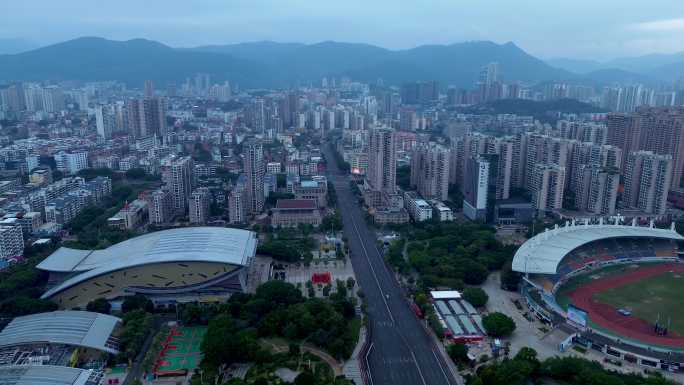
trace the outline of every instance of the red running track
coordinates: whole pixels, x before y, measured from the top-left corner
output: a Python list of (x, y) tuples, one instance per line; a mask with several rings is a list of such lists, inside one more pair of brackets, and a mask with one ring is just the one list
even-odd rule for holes
[(601, 327), (628, 338), (648, 344), (680, 348), (684, 348), (684, 336), (670, 332), (667, 336), (658, 336), (653, 330), (653, 325), (648, 322), (632, 316), (627, 317), (620, 315), (614, 307), (599, 302), (593, 299), (594, 294), (672, 271), (684, 274), (684, 265), (678, 264), (663, 264), (649, 267), (640, 267), (631, 272), (615, 276), (598, 279), (583, 286), (569, 293), (573, 305), (587, 311), (590, 320)]

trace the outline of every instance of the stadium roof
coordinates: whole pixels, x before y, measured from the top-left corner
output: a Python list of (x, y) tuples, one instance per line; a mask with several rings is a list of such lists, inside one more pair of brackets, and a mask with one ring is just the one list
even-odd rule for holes
[(20, 366), (0, 366), (0, 385), (85, 385), (89, 383), (89, 378), (93, 372), (90, 370), (61, 366), (41, 365), (25, 365)]
[(176, 262), (210, 262), (246, 266), (255, 254), (257, 240), (255, 232), (238, 229), (214, 227), (186, 227), (149, 233), (111, 246), (103, 250), (80, 250), (62, 247), (38, 265), (39, 269), (56, 272), (84, 272), (69, 279), (45, 293), (41, 298), (47, 298), (57, 292), (91, 278), (123, 269), (150, 264)]
[(119, 318), (99, 313), (80, 311), (56, 311), (54, 312), (42, 313), (18, 317), (11, 321), (0, 333), (0, 348), (14, 346), (43, 343), (63, 344), (96, 349), (114, 354), (119, 352), (112, 346), (106, 344), (117, 323), (122, 322)]
[(576, 225), (568, 224), (562, 227), (557, 226), (552, 230), (548, 230), (535, 236), (520, 246), (514, 257), (512, 267), (514, 271), (527, 273), (548, 274), (555, 274), (560, 263), (565, 256), (573, 250), (585, 244), (602, 239), (626, 237), (662, 238), (680, 241), (684, 238), (673, 229), (659, 229), (652, 226), (646, 227), (636, 226), (633, 221), (632, 225), (612, 225), (608, 224), (588, 225)]

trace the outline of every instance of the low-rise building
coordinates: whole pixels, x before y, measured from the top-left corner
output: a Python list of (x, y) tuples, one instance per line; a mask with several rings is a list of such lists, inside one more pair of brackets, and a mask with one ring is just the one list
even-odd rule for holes
[(294, 191), (295, 199), (311, 199), (316, 201), (319, 207), (327, 207), (327, 180), (325, 176), (314, 176), (310, 180), (306, 180), (294, 185)]
[(434, 211), (433, 215), (440, 221), (453, 221), (453, 211), (447, 206), (443, 202), (432, 200), (430, 202), (432, 206)]
[(422, 199), (411, 198), (405, 199), (406, 209), (413, 220), (417, 222), (428, 220), (432, 218), (432, 208), (426, 201)]
[(24, 249), (24, 240), (21, 226), (0, 226), (0, 259), (4, 260), (23, 255)]
[(301, 224), (309, 224), (315, 226), (319, 226), (322, 220), (322, 217), (315, 200), (307, 199), (282, 199), (277, 201), (276, 207), (272, 209), (272, 213), (271, 222), (274, 227), (295, 227)]
[(149, 222), (149, 205), (147, 201), (141, 199), (137, 199), (132, 202), (126, 203), (122, 209), (114, 216), (108, 219), (108, 225), (123, 230), (133, 230), (145, 225)]

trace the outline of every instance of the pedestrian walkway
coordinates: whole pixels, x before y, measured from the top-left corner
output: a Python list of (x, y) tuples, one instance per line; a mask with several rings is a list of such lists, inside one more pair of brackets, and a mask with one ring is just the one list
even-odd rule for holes
[(365, 326), (361, 326), (359, 334), (359, 339), (350, 359), (346, 361), (343, 367), (343, 373), (346, 378), (351, 380), (357, 385), (363, 385), (363, 380), (361, 370), (359, 364), (359, 354), (363, 346), (366, 342), (366, 330)]

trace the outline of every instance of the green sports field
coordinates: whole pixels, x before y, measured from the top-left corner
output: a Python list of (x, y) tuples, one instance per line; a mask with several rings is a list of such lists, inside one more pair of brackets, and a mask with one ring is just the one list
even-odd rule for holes
[(660, 314), (661, 323), (666, 326), (669, 317), (671, 321), (670, 330), (680, 335), (684, 335), (684, 274), (668, 272), (662, 274), (594, 294), (593, 298), (601, 302), (612, 306), (617, 309), (621, 308), (630, 309), (635, 317), (654, 323)]

